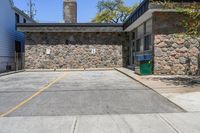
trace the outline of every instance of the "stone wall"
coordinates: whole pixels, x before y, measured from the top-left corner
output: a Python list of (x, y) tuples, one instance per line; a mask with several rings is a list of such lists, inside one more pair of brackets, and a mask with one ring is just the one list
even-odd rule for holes
[(183, 25), (182, 27), (181, 23), (184, 19), (185, 15), (184, 17), (182, 14), (174, 12), (154, 12), (153, 15), (152, 20), (153, 18), (153, 30), (154, 34), (170, 34), (181, 33), (185, 31)]
[(154, 74), (163, 74), (180, 75), (184, 75), (188, 74), (195, 75), (199, 73), (199, 67), (200, 60), (198, 56), (199, 56), (200, 52), (200, 37), (189, 37), (183, 34), (184, 30), (180, 23), (183, 19), (183, 16), (177, 13), (170, 12), (168, 13), (157, 12), (153, 14), (153, 22), (154, 44)]
[[(128, 39), (126, 33), (26, 33), (25, 58), (25, 69), (65, 69), (88, 68), (93, 68), (120, 67), (125, 66), (128, 59), (128, 52), (126, 46)], [(50, 54), (46, 53), (50, 50)], [(94, 52), (95, 48), (95, 54)], [(92, 52), (93, 49), (93, 53)]]
[(154, 74), (172, 74), (172, 75), (176, 74), (181, 75), (190, 74), (194, 75), (198, 74), (199, 70), (198, 72), (199, 66), (198, 65), (200, 60), (198, 56), (199, 56), (200, 52), (199, 45), (200, 47), (200, 37), (199, 39), (195, 38), (187, 38), (182, 35), (170, 34), (172, 35), (157, 35), (155, 36), (154, 49)]

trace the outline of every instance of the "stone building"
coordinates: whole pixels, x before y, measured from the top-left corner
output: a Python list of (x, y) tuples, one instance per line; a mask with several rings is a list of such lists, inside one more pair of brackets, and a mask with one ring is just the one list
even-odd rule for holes
[(128, 60), (128, 49), (126, 48), (128, 44), (128, 39), (127, 34), (123, 32), (122, 24), (36, 24), (30, 25), (21, 25), (19, 29), (22, 31), (26, 32), (26, 42), (25, 67), (28, 69), (64, 69), (87, 68), (102, 68), (109, 67), (109, 68), (126, 66), (126, 60)]
[[(134, 12), (129, 17), (123, 24), (114, 24), (74, 23), (62, 23), (46, 24), (42, 23), (32, 24), (18, 24), (18, 30), (26, 33), (26, 46), (25, 69), (60, 69), (83, 68), (103, 68), (124, 67), (128, 67), (136, 71), (140, 68), (141, 59), (145, 60), (147, 58), (152, 64), (152, 68), (153, 74), (178, 74), (182, 75), (189, 74), (198, 75), (200, 63), (199, 57), (200, 49), (200, 37), (192, 38), (187, 38), (181, 34), (184, 30), (180, 23), (184, 17), (175, 10), (163, 9), (160, 5), (150, 1), (151, 0), (144, 0)], [(198, 0), (194, 0), (190, 1), (186, 0), (182, 0), (182, 4), (195, 1), (198, 2)]]
[[(144, 0), (136, 10), (129, 17), (124, 24), (124, 30), (129, 33), (129, 65), (135, 68), (135, 71), (138, 71), (138, 66), (140, 58), (145, 58), (145, 55), (151, 55), (152, 69), (154, 74), (172, 74), (172, 75), (176, 74), (181, 75), (190, 74), (195, 75), (199, 73), (200, 69), (200, 60), (199, 56), (200, 50), (200, 37), (193, 38), (189, 37), (185, 37), (182, 33), (186, 31), (185, 30), (181, 23), (185, 16), (175, 10), (169, 9), (165, 9), (159, 4), (152, 2), (148, 0)], [(189, 4), (192, 2), (197, 2), (199, 5), (199, 0), (182, 0), (181, 3), (176, 4)], [(176, 0), (173, 1), (177, 2)]]

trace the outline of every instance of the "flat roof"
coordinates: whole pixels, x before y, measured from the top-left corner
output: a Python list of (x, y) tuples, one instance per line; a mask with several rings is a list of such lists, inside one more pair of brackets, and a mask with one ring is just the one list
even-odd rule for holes
[[(143, 0), (139, 6), (131, 13), (124, 23), (124, 31), (127, 28), (139, 18), (149, 10), (152, 9), (157, 9), (161, 8), (160, 6), (150, 5), (154, 3), (152, 2), (163, 2), (167, 0)], [(181, 3), (191, 3), (196, 2), (200, 3), (200, 0), (169, 0), (170, 2)]]
[(117, 24), (111, 23), (113, 24), (107, 23), (18, 23), (17, 25), (17, 29), (22, 32), (123, 32), (123, 24)]

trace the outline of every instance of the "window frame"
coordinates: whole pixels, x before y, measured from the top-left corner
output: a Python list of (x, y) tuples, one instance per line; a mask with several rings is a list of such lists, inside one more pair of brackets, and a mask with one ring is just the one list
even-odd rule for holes
[[(151, 50), (152, 42), (152, 33), (148, 32), (147, 31), (147, 22), (150, 20), (152, 19), (150, 19), (148, 20), (143, 23), (144, 25), (144, 35), (143, 46), (143, 50), (144, 52), (150, 50)], [(147, 42), (146, 38), (149, 37), (149, 41)], [(147, 45), (148, 45), (148, 46), (147, 47)]]
[(141, 52), (141, 39), (140, 38), (136, 40), (136, 47), (135, 51), (137, 52)]
[(27, 21), (24, 17), (23, 19), (23, 23), (27, 23)]
[(144, 38), (144, 51), (150, 50), (151, 44), (152, 40), (151, 42), (152, 38), (151, 40), (151, 34), (147, 34), (149, 35), (145, 35)]
[(20, 15), (16, 13), (15, 14), (15, 30), (17, 30), (17, 23), (20, 23)]

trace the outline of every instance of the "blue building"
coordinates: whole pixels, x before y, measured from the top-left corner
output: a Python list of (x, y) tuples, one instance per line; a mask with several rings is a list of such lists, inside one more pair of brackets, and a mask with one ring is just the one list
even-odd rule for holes
[(23, 68), (23, 64), (24, 42), (24, 35), (23, 33), (16, 30), (17, 29), (16, 26), (17, 23), (35, 23), (35, 21), (22, 11), (14, 6), (13, 2), (10, 0), (1, 0), (0, 3), (0, 17), (1, 15), (0, 22), (0, 68), (0, 72), (3, 72), (13, 70), (18, 70)]

